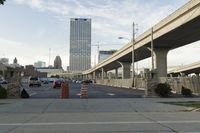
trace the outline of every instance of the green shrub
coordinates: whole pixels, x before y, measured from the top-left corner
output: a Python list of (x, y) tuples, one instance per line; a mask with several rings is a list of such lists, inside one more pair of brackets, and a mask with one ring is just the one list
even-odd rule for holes
[(192, 91), (190, 89), (186, 88), (183, 86), (182, 85), (181, 93), (182, 95), (190, 97), (192, 96)]
[(155, 89), (156, 94), (157, 94), (161, 97), (169, 97), (169, 96), (171, 93), (171, 89), (169, 84), (165, 83), (159, 83)]
[(0, 85), (0, 99), (2, 99), (7, 98), (8, 94), (7, 95), (7, 90)]

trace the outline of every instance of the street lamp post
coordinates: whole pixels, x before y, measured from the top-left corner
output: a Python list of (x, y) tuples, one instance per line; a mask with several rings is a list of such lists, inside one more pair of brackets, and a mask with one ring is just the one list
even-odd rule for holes
[[(135, 76), (135, 63), (134, 65), (135, 61), (135, 51), (134, 53), (135, 49), (135, 44), (134, 46), (135, 42), (135, 24), (133, 21), (133, 33), (132, 38), (133, 36), (132, 43), (132, 77), (134, 86), (132, 87), (135, 87), (135, 78), (134, 80)], [(131, 41), (130, 39), (123, 37), (118, 37), (118, 39), (125, 39)]]
[(151, 31), (151, 54), (152, 58), (151, 56), (152, 60), (152, 70), (154, 70), (154, 54), (153, 51), (154, 53), (153, 40), (153, 31), (154, 33), (153, 28), (152, 26)]
[(134, 65), (135, 61), (134, 57), (135, 59), (135, 54), (134, 49), (135, 51), (135, 44), (134, 46), (135, 40), (135, 25), (133, 21), (133, 35), (132, 44), (133, 42), (132, 47), (133, 47), (132, 52), (132, 73), (133, 83), (134, 83), (133, 87), (135, 87), (135, 72), (134, 74), (135, 70), (135, 63)]

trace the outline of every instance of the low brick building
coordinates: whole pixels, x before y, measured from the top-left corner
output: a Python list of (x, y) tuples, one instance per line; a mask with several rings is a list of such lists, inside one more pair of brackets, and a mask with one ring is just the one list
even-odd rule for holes
[(47, 73), (45, 72), (41, 72), (37, 71), (37, 69), (32, 65), (27, 65), (26, 67), (25, 65), (24, 74), (25, 77), (31, 76), (34, 77), (47, 77)]

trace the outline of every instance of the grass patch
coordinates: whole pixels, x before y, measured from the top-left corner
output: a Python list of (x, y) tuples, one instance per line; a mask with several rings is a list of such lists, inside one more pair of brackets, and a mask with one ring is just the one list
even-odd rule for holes
[(162, 103), (176, 105), (188, 107), (199, 108), (200, 108), (200, 101), (190, 101), (186, 102), (162, 102)]

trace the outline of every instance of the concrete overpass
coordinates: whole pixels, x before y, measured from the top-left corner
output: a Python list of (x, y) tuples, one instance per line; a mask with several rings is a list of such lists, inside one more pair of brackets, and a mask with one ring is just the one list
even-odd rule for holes
[[(157, 24), (153, 26), (153, 33), (151, 29), (150, 29), (135, 39), (135, 62), (142, 60), (151, 56), (151, 52), (149, 49), (151, 46), (151, 35), (153, 34), (154, 49), (155, 65), (155, 77), (167, 77), (167, 53), (171, 50), (191, 43), (200, 40), (200, 0), (191, 0), (186, 4), (164, 19)], [(88, 70), (83, 72), (83, 75), (86, 75), (94, 79), (98, 77), (97, 75), (103, 79), (106, 75), (106, 72), (112, 70), (116, 69), (116, 79), (118, 73), (117, 71), (119, 67), (122, 67), (122, 79), (126, 79), (130, 78), (130, 68), (132, 60), (132, 42), (130, 42), (111, 56), (94, 67)]]
[(168, 72), (168, 74), (172, 74), (174, 76), (180, 75), (182, 73), (186, 74), (186, 75), (194, 73), (198, 75), (200, 74), (200, 61), (198, 62), (197, 62), (183, 66), (180, 67), (172, 70)]

